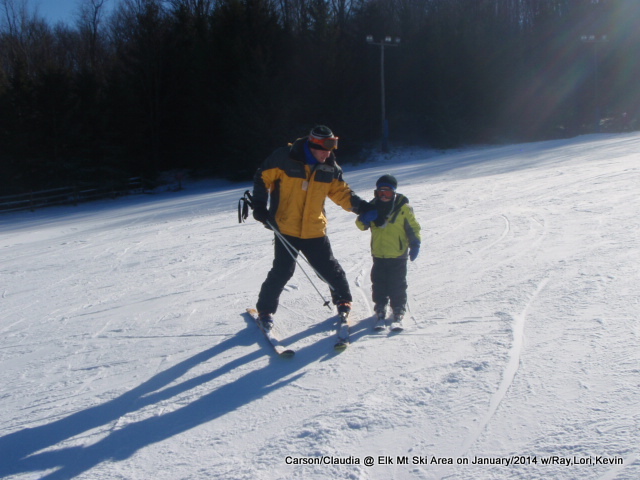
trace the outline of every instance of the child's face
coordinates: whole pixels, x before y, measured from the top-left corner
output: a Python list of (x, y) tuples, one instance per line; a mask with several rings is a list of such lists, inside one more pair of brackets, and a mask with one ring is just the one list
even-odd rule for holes
[(394, 192), (391, 188), (387, 187), (380, 187), (379, 189), (375, 190), (375, 195), (379, 200), (383, 202), (387, 202), (392, 201), (394, 196)]

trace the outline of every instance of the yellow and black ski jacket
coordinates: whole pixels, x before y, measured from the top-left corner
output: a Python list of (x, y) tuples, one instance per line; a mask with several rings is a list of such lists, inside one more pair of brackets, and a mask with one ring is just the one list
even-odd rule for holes
[(307, 164), (304, 149), (305, 138), (300, 138), (288, 147), (282, 147), (273, 152), (260, 166), (254, 177), (253, 202), (266, 206), (269, 199), (269, 211), (281, 233), (303, 239), (316, 238), (325, 236), (328, 222), (325, 213), (325, 200), (328, 196), (332, 201), (347, 211), (357, 212), (362, 199), (355, 194), (343, 179), (342, 169), (337, 163), (333, 152), (325, 162), (312, 165)]

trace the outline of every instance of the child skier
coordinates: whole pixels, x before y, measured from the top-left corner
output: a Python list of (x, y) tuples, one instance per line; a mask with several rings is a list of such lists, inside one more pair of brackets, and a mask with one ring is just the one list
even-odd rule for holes
[(364, 230), (371, 229), (371, 251), (373, 258), (373, 264), (371, 272), (372, 294), (376, 316), (374, 330), (384, 330), (388, 303), (390, 303), (393, 315), (391, 326), (392, 331), (402, 331), (402, 320), (406, 311), (407, 299), (407, 257), (413, 262), (419, 254), (421, 241), (420, 232), (421, 228), (416, 219), (407, 197), (396, 193), (397, 181), (391, 174), (381, 176), (376, 183), (375, 197), (371, 202), (376, 208), (357, 217), (356, 224), (359, 229)]

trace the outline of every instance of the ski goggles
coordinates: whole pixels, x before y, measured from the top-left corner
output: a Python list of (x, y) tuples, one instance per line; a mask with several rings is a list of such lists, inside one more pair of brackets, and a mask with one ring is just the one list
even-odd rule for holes
[(329, 151), (333, 150), (338, 148), (338, 137), (320, 138), (315, 137), (310, 135), (309, 138), (309, 142), (311, 143), (310, 148), (320, 148)]
[(374, 191), (374, 195), (379, 198), (384, 198), (389, 199), (393, 198), (394, 194), (395, 194), (394, 190), (388, 187), (382, 187)]

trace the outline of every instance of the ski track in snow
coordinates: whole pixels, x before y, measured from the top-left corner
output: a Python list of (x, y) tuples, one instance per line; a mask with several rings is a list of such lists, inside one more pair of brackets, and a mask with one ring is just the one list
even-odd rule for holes
[[(357, 230), (354, 216), (327, 202), (331, 243), (352, 285), (351, 344), (344, 353), (333, 352), (335, 318), (299, 270), (285, 287), (275, 326), (284, 343), (298, 351), (292, 360), (277, 359), (244, 311), (252, 306), (273, 258), (273, 234), (252, 221), (237, 224), (236, 201), (249, 186), (205, 181), (184, 191), (98, 202), (82, 206), (0, 215), (0, 402), (0, 477), (4, 479), (243, 479), (460, 480), (537, 479), (633, 480), (640, 478), (640, 326), (639, 167), (640, 133), (581, 137), (568, 140), (443, 152), (405, 149), (344, 170), (346, 179), (357, 193), (368, 199), (378, 176), (393, 172), (424, 229), (420, 258), (409, 264), (409, 305), (403, 334), (372, 332), (370, 233)], [(622, 459), (622, 464), (542, 465), (541, 459)], [(475, 459), (537, 458), (537, 465), (470, 464)], [(324, 458), (358, 459), (360, 464), (290, 464), (292, 459)], [(450, 459), (453, 464), (433, 464), (433, 458)], [(361, 464), (368, 455), (375, 459), (373, 467)]]
[(503, 400), (517, 372), (520, 362), (524, 339), (524, 329), (527, 311), (532, 302), (536, 300), (540, 292), (547, 285), (547, 279), (544, 279), (538, 286), (531, 299), (524, 309), (513, 321), (508, 314), (500, 312), (496, 315), (502, 316), (508, 321), (513, 324), (513, 339), (508, 362), (504, 370), (502, 381), (497, 391), (491, 398), (488, 411), (484, 418), (479, 422), (477, 429), (473, 434), (469, 436), (462, 446), (461, 450), (456, 456), (459, 458), (465, 456), (470, 448), (477, 440), (488, 425), (499, 406)]

